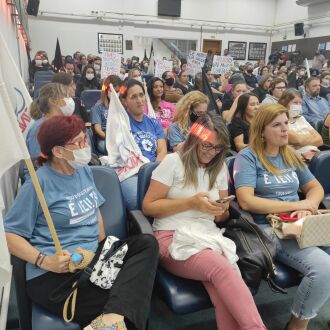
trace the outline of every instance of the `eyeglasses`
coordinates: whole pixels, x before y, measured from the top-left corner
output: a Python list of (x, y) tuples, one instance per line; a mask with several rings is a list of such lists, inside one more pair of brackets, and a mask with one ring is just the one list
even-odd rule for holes
[(88, 137), (86, 133), (83, 137), (76, 141), (72, 142), (67, 142), (66, 145), (72, 145), (76, 146), (80, 148), (82, 148), (86, 146), (87, 143), (88, 145)]
[(224, 146), (222, 145), (215, 145), (208, 143), (201, 143), (201, 146), (202, 150), (209, 151), (213, 150), (218, 153), (222, 151), (224, 148)]

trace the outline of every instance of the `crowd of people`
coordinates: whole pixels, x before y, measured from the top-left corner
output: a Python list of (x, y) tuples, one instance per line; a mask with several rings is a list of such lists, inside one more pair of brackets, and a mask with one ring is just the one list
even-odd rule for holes
[[(4, 222), (10, 252), (28, 262), (27, 283), (29, 298), (60, 316), (63, 304), (50, 303), (46, 293), (73, 274), (68, 274), (68, 263), (73, 249), (78, 245), (94, 251), (105, 236), (102, 217), (98, 209), (104, 201), (94, 184), (88, 164), (91, 158), (90, 144), (95, 142), (98, 156), (111, 153), (111, 146), (106, 145), (107, 124), (109, 108), (114, 96), (110, 91), (112, 86), (129, 118), (130, 131), (142, 155), (151, 162), (159, 162), (143, 202), (143, 214), (154, 218), (153, 226), (154, 236), (142, 235), (128, 240), (129, 252), (114, 290), (101, 290), (90, 284), (79, 298), (75, 320), (83, 326), (90, 324), (93, 329), (144, 329), (148, 313), (153, 281), (159, 254), (161, 265), (176, 276), (202, 281), (215, 308), (217, 327), (224, 330), (251, 329), (266, 329), (249, 291), (232, 259), (208, 247), (190, 254), (185, 260), (175, 259), (171, 251), (177, 243), (175, 234), (189, 227), (197, 237), (206, 232), (217, 235), (218, 223), (225, 224), (229, 217), (229, 202), (219, 204), (218, 200), (228, 196), (228, 171), (225, 160), (229, 152), (235, 154), (234, 177), (237, 200), (241, 208), (250, 212), (255, 221), (276, 244), (276, 259), (302, 273), (302, 280), (296, 290), (286, 330), (306, 330), (309, 320), (316, 317), (320, 309), (330, 298), (330, 248), (321, 247), (300, 249), (295, 239), (280, 240), (271, 235), (271, 226), (266, 222), (266, 214), (284, 212), (297, 214), (299, 218), (316, 213), (324, 195), (322, 187), (308, 169), (308, 163), (319, 150), (329, 148), (330, 103), (330, 71), (323, 67), (325, 60), (309, 75), (302, 63), (292, 62), (288, 68), (284, 57), (272, 54), (267, 65), (263, 59), (255, 64), (236, 65), (224, 75), (212, 75), (209, 58), (204, 68), (206, 81), (201, 72), (192, 77), (185, 59), (172, 58), (173, 70), (164, 72), (161, 77), (153, 77), (148, 74), (149, 59), (134, 57), (123, 60), (119, 75), (111, 75), (102, 80), (100, 74), (102, 64), (100, 57), (77, 52), (71, 56), (63, 57), (63, 71), (55, 74), (51, 82), (42, 87), (38, 97), (31, 105), (30, 113), (36, 120), (29, 131), (26, 141), (31, 157), (36, 163), (37, 173), (62, 243), (66, 251), (64, 256), (57, 256), (49, 241), (46, 225), (30, 179), (24, 184)], [(127, 209), (137, 209), (137, 173), (120, 182)], [(78, 98), (84, 90), (101, 90), (100, 99), (88, 114)], [(31, 84), (36, 70), (51, 70), (46, 53), (39, 51), (30, 65)], [(79, 200), (92, 195), (88, 208), (79, 208)], [(150, 118), (147, 98), (150, 100), (155, 116)], [(93, 131), (93, 139), (86, 134), (86, 128)], [(211, 93), (206, 93), (205, 84), (209, 85)]]

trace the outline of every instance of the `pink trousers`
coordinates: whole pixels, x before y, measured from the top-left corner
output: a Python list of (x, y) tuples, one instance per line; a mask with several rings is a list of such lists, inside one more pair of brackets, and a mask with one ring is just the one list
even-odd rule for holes
[(210, 249), (206, 249), (192, 256), (184, 261), (178, 261), (173, 259), (169, 254), (168, 247), (172, 241), (174, 231), (156, 231), (154, 234), (158, 241), (160, 249), (160, 258), (162, 266), (170, 272), (181, 277), (201, 281), (208, 293), (215, 309), (217, 328), (223, 330), (253, 330), (266, 329), (259, 314), (252, 296), (248, 288), (238, 273), (223, 255)]

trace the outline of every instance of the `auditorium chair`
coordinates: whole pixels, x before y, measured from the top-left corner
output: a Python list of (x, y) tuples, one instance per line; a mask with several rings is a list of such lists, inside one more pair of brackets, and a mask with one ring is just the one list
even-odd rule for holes
[[(127, 214), (124, 202), (118, 177), (114, 170), (108, 167), (98, 166), (91, 167), (95, 183), (98, 190), (105, 199), (105, 203), (99, 208), (103, 217), (106, 233), (117, 236), (118, 238), (123, 239), (129, 234), (146, 233), (152, 234), (150, 223), (141, 215), (139, 211), (133, 211)], [(31, 302), (26, 293), (25, 266), (25, 262), (16, 257), (12, 256), (13, 274), (16, 290), (20, 328), (22, 330), (43, 330), (47, 329), (66, 330), (76, 330), (81, 329), (79, 325), (75, 323), (65, 323), (62, 318), (50, 313), (40, 306)]]
[(322, 186), (324, 190), (325, 196), (323, 203), (324, 207), (328, 209), (330, 208), (330, 178), (329, 174), (330, 166), (330, 150), (325, 150), (327, 151), (322, 151), (314, 156), (311, 161), (309, 165), (309, 168), (312, 173)]
[(47, 79), (51, 80), (55, 73), (53, 71), (49, 70), (47, 71), (36, 71), (34, 75), (34, 81), (42, 79)]

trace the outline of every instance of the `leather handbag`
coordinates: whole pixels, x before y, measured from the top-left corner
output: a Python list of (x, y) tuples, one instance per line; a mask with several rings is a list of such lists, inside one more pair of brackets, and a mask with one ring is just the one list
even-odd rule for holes
[(317, 246), (330, 246), (330, 210), (318, 210), (318, 215), (310, 215), (296, 221), (292, 222), (286, 222), (281, 219), (277, 214), (269, 214), (267, 218), (272, 226), (274, 232), (278, 238), (283, 239), (296, 239), (300, 248), (303, 248)]
[(272, 241), (254, 221), (252, 217), (248, 214), (242, 214), (236, 219), (230, 219), (225, 224), (226, 229), (223, 235), (233, 240), (236, 245), (236, 252), (239, 258), (237, 263), (241, 272), (243, 279), (249, 288), (258, 289), (262, 279), (266, 280), (273, 291), (276, 292), (286, 293), (286, 291), (275, 284), (273, 278), (276, 273), (276, 268), (273, 259), (275, 255), (276, 249), (275, 245)]

